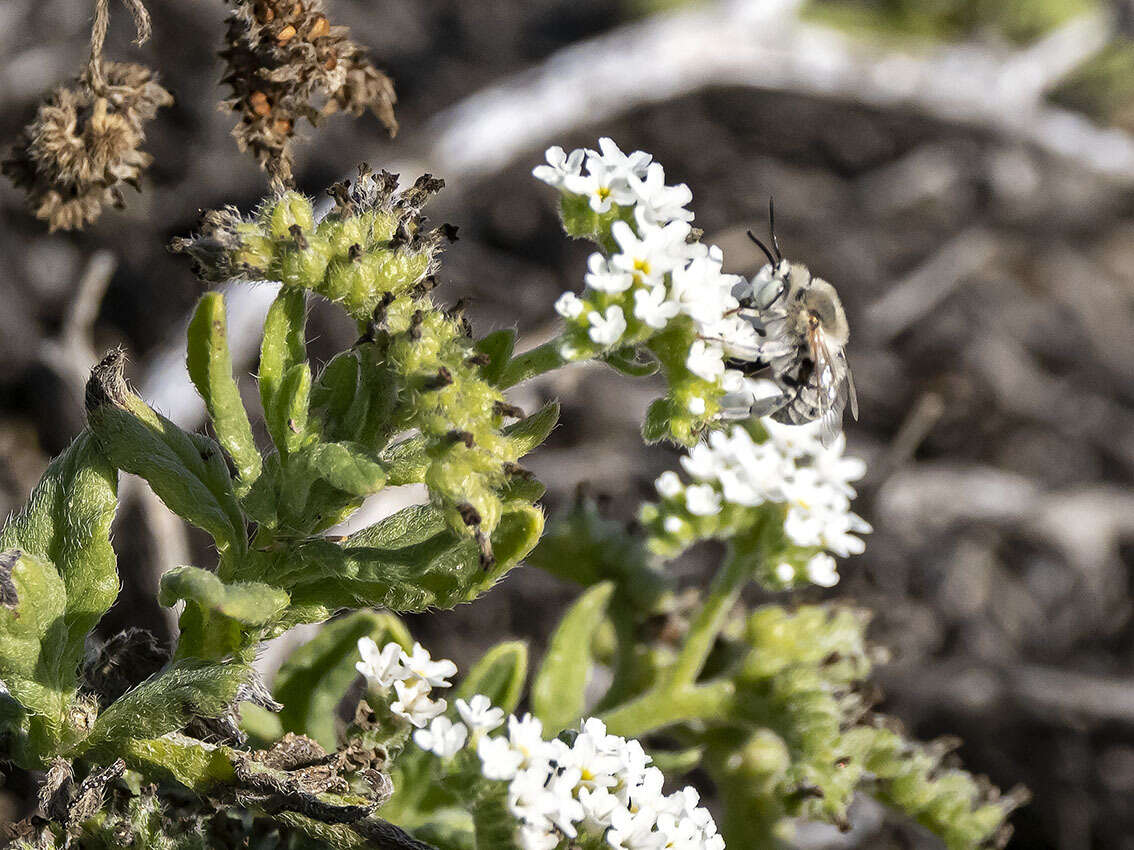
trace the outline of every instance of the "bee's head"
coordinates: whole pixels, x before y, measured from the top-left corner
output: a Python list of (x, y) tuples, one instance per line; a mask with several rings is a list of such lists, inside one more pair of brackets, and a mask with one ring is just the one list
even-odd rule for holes
[(832, 285), (822, 279), (814, 278), (802, 293), (801, 306), (805, 312), (806, 320), (811, 328), (821, 328), (826, 339), (835, 346), (845, 346), (849, 338), (849, 327), (843, 307), (836, 291)]

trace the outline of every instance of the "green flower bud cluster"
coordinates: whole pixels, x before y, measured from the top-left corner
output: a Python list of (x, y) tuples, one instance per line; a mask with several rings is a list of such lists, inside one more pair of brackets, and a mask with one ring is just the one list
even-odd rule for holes
[[(368, 399), (372, 421), (383, 405), (382, 422), (348, 435), (370, 453), (387, 452), (388, 484), (424, 482), (454, 528), (476, 539), (485, 567), (495, 562), (490, 539), (513, 500), (529, 505), (542, 491), (515, 462), (544, 438), (554, 419), (554, 408), (509, 430), (507, 420), (524, 418), (524, 412), (509, 404), (493, 381), (511, 352), (510, 336), (504, 350), (499, 339), (479, 350), (459, 309), (445, 313), (431, 301), (437, 250), (451, 228), (425, 231), (421, 208), (444, 184), (426, 174), (406, 191), (397, 192), (397, 176), (361, 167), (356, 184), (338, 183), (330, 191), (336, 206), (317, 224), (309, 199), (288, 191), (269, 201), (247, 222), (232, 209), (207, 214), (201, 235), (175, 242), (174, 248), (194, 256), (201, 277), (213, 281), (231, 278), (278, 280), (287, 290), (310, 290), (342, 306), (358, 322), (362, 336), (353, 351), (333, 361), (311, 390), (311, 400), (331, 406), (323, 415), (313, 404), (314, 421), (306, 413), (282, 416), (283, 443), (297, 443), (280, 452), (282, 462), (305, 441), (296, 428), (301, 420), (313, 440), (331, 433), (348, 417), (356, 383), (372, 381), (385, 400)], [(421, 432), (419, 437), (391, 447), (388, 440), (412, 428)], [(306, 509), (299, 503), (291, 514), (302, 515)]]
[(351, 316), (364, 322), (384, 298), (403, 294), (424, 280), (435, 269), (435, 256), (444, 236), (442, 229), (425, 231), (421, 207), (443, 187), (443, 181), (424, 174), (408, 190), (397, 192), (397, 176), (384, 171), (376, 174), (362, 165), (356, 184), (338, 183), (329, 190), (336, 204), (317, 224), (311, 200), (294, 191), (285, 191), (266, 201), (248, 221), (234, 207), (205, 213), (200, 234), (172, 242), (173, 250), (187, 253), (195, 259), (197, 275), (208, 282), (276, 280), (285, 286), (311, 290), (344, 307)]

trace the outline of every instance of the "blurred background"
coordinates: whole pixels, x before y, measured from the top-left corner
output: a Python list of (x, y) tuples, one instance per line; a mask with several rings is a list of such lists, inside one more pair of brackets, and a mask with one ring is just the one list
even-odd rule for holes
[[(1134, 848), (1134, 78), (1134, 3), (1079, 0), (762, 0), (717, 3), (652, 0), (333, 0), (330, 11), (396, 80), (402, 133), (390, 142), (375, 118), (333, 118), (297, 151), (297, 185), (313, 195), (363, 161), (409, 175), (429, 169), (449, 183), (429, 214), (461, 229), (441, 268), (442, 299), (472, 298), (468, 313), (479, 333), (514, 325), (528, 346), (554, 331), (552, 303), (563, 289), (580, 289), (588, 247), (562, 238), (552, 192), (528, 176), (548, 145), (593, 146), (600, 134), (654, 154), (672, 182), (688, 182), (705, 239), (723, 247), (728, 271), (751, 274), (762, 261), (743, 230), (765, 231), (768, 196), (776, 196), (778, 236), (787, 254), (836, 284), (848, 309), (862, 419), (847, 424), (850, 451), (870, 463), (855, 509), (875, 525), (865, 555), (842, 563), (843, 582), (826, 594), (876, 611), (872, 636), (894, 656), (881, 671), (882, 705), (921, 737), (959, 734), (964, 764), (1005, 788), (1025, 783), (1035, 801), (1015, 815), (1015, 848)], [(18, 508), (47, 463), (82, 428), (81, 388), (97, 352), (122, 344), (139, 391), (185, 427), (201, 427), (201, 414), (183, 371), (183, 330), (202, 287), (165, 245), (193, 228), (199, 210), (230, 203), (248, 211), (266, 191), (265, 177), (229, 136), (235, 117), (218, 109), (223, 5), (215, 0), (151, 0), (155, 37), (142, 50), (132, 46), (129, 16), (114, 6), (107, 56), (151, 64), (177, 100), (151, 124), (146, 149), (156, 157), (141, 193), (82, 233), (47, 233), (6, 180), (0, 183), (0, 516)], [(564, 400), (562, 424), (529, 464), (551, 488), (544, 501), (551, 512), (565, 509), (582, 481), (607, 498), (610, 514), (628, 520), (676, 451), (641, 445), (637, 425), (658, 387), (582, 365), (520, 389), (514, 401), (530, 409), (546, 396)], [(0, 5), (0, 141), (12, 143), (44, 94), (74, 76), (85, 57), (91, 4), (77, 0), (5, 0)], [(533, 570), (519, 570), (477, 605), (410, 624), (428, 646), (464, 666), (489, 644), (510, 635), (540, 643), (575, 590)], [(210, 564), (207, 547), (130, 482), (115, 534), (125, 591), (102, 629), (140, 624), (169, 637), (172, 621), (153, 599), (158, 574), (176, 563)], [(811, 847), (933, 847), (931, 839), (864, 808), (850, 834), (806, 829), (800, 842)], [(231, 333), (246, 340), (238, 367), (249, 373), (270, 288), (244, 286), (229, 292)], [(334, 312), (316, 306), (310, 325), (316, 357), (350, 344), (353, 328)], [(716, 553), (705, 550), (674, 566), (688, 583), (700, 581)], [(393, 493), (375, 511), (418, 497)], [(8, 792), (0, 800), (0, 821), (17, 803)], [(263, 661), (270, 668), (287, 649), (275, 646)]]

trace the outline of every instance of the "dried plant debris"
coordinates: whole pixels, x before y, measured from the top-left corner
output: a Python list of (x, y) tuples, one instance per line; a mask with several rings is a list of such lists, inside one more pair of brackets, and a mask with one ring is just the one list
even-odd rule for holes
[(107, 86), (103, 95), (96, 94), (85, 81), (58, 89), (39, 107), (35, 118), (2, 166), (3, 172), (27, 193), (29, 205), (38, 219), (47, 221), (51, 231), (79, 229), (98, 219), (104, 206), (124, 207), (123, 188), (126, 184), (140, 190), (141, 173), (152, 163), (152, 157), (140, 149), (145, 139), (144, 127), (160, 107), (172, 104), (172, 95), (158, 84), (150, 69), (133, 63), (112, 62), (104, 64)]
[[(27, 193), (29, 207), (39, 219), (48, 221), (50, 231), (79, 229), (99, 218), (104, 205), (124, 206), (123, 187), (127, 184), (139, 190), (142, 172), (152, 163), (152, 157), (140, 149), (145, 139), (145, 127), (160, 107), (172, 104), (173, 98), (148, 67), (133, 63), (109, 62), (102, 59), (102, 47), (109, 19), (108, 0), (98, 0), (92, 32), (90, 58), (81, 76), (69, 87), (59, 87), (41, 106), (0, 169)], [(129, 0), (140, 43), (147, 38), (150, 30), (149, 18), (139, 0)]]
[(322, 118), (342, 110), (357, 116), (370, 108), (392, 136), (398, 130), (393, 108), (396, 101), (392, 80), (373, 66), (362, 48), (348, 38), (348, 28), (330, 25), (322, 0), (233, 0), (234, 7), (229, 16), (225, 47), (220, 54), (227, 64), (223, 81), (233, 89), (225, 103), (242, 117), (232, 132), (241, 150), (250, 150), (262, 167), (275, 177), (290, 180), (293, 157), (291, 147), (298, 119), (305, 118), (314, 126)]

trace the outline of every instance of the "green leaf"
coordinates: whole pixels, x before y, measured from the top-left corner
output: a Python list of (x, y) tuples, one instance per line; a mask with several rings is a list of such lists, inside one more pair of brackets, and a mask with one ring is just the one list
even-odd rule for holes
[(86, 636), (116, 600), (119, 588), (115, 554), (109, 538), (117, 502), (117, 471), (99, 450), (90, 432), (84, 431), (46, 470), (20, 513), (11, 518), (0, 534), (0, 549), (17, 549), (53, 564), (66, 589), (66, 625), (67, 643), (59, 663), (75, 667), (82, 658)]
[(116, 505), (117, 471), (106, 461), (89, 432), (83, 432), (47, 469), (22, 510), (0, 532), (0, 677), (12, 696), (4, 700), (0, 728), (24, 724), (12, 746), (13, 755), (26, 767), (35, 766), (45, 756), (62, 751), (86, 733), (85, 710), (76, 705), (77, 672), (88, 634), (116, 598), (119, 587), (115, 555), (108, 539)]
[(382, 465), (361, 446), (347, 443), (323, 443), (314, 448), (309, 461), (313, 472), (335, 488), (355, 496), (365, 496), (379, 491), (385, 486), (386, 474)]
[(397, 513), (374, 526), (348, 538), (342, 545), (323, 540), (302, 544), (287, 553), (253, 553), (247, 577), (290, 589), (293, 606), (305, 606), (312, 617), (323, 611), (323, 618), (338, 608), (384, 607), (396, 611), (421, 611), (430, 608), (451, 608), (486, 591), (533, 548), (543, 528), (543, 514), (531, 506), (516, 506), (506, 512), (491, 540), (497, 562), (487, 571), (480, 564), (480, 553), (475, 541), (452, 531), (441, 511), (430, 506), (413, 506)]
[(187, 365), (190, 377), (205, 403), (220, 443), (233, 460), (239, 477), (238, 493), (242, 498), (262, 472), (262, 458), (254, 442), (251, 428), (233, 372), (226, 334), (226, 321), (223, 294), (211, 291), (201, 298), (188, 328)]
[(239, 704), (240, 728), (248, 736), (250, 745), (256, 748), (268, 748), (284, 734), (284, 730), (277, 713), (264, 708), (251, 702), (244, 701)]
[(388, 442), (390, 421), (397, 403), (401, 381), (398, 375), (386, 365), (384, 348), (371, 342), (356, 345), (352, 350), (336, 357), (325, 367), (312, 390), (311, 397), (312, 412), (321, 420), (323, 436), (329, 440), (356, 442), (374, 450)]
[(494, 384), (498, 381), (513, 352), (517, 335), (515, 329), (504, 329), (489, 334), (476, 342), (475, 347), (478, 352), (488, 355), (490, 362), (481, 367), (480, 376), (488, 382)]
[(233, 652), (247, 648), (260, 629), (275, 622), (286, 609), (289, 599), (286, 591), (261, 583), (238, 583), (226, 584), (211, 572), (191, 566), (173, 568), (162, 576), (159, 593), (159, 603), (169, 607), (181, 599), (187, 602), (180, 619), (181, 634), (177, 651), (177, 657), (221, 658)]
[(693, 747), (682, 750), (666, 750), (652, 749), (651, 754), (654, 764), (670, 779), (687, 774), (700, 766), (704, 751), (704, 747)]
[(603, 582), (590, 588), (572, 605), (552, 636), (547, 652), (533, 683), (531, 697), (533, 711), (549, 732), (556, 732), (566, 727), (583, 715), (585, 688), (593, 667), (592, 638), (605, 616), (614, 588), (613, 582)]
[[(288, 433), (287, 424), (288, 414), (280, 409), (280, 394), (286, 378), (292, 369), (305, 362), (306, 354), (305, 340), (306, 306), (305, 290), (283, 287), (269, 309), (265, 322), (259, 365), (259, 388), (266, 421), (274, 443), (282, 454), (287, 443)], [(311, 381), (308, 372), (308, 387)]]
[(237, 502), (222, 451), (216, 443), (207, 437), (186, 432), (153, 410), (127, 388), (122, 376), (124, 358), (121, 351), (113, 351), (96, 366), (87, 385), (88, 422), (100, 449), (114, 466), (144, 478), (163, 502), (177, 515), (210, 533), (222, 555), (242, 553), (247, 548), (243, 515)]
[(359, 361), (354, 351), (346, 351), (337, 355), (325, 365), (312, 387), (311, 396), (311, 410), (323, 423), (322, 433), (329, 439), (342, 440), (352, 440), (358, 435), (343, 427), (343, 421), (355, 398), (359, 379)]
[(386, 469), (388, 486), (394, 486), (423, 482), (428, 471), (431, 460), (426, 450), (427, 442), (424, 436), (418, 435), (399, 442), (384, 450), (381, 455), (382, 462)]
[(58, 748), (64, 737), (67, 711), (77, 688), (76, 666), (66, 658), (68, 639), (65, 620), (66, 594), (64, 583), (51, 563), (18, 550), (0, 551), (0, 581), (3, 585), (3, 603), (0, 607), (0, 679), (19, 707), (7, 712), (10, 721), (24, 725), (16, 751), (29, 750), (32, 763)]
[(512, 641), (498, 644), (486, 652), (468, 672), (454, 693), (454, 698), (468, 699), (475, 694), (482, 694), (488, 697), (494, 705), (501, 708), (507, 713), (513, 713), (521, 698), (527, 674), (528, 650), (526, 643), (519, 641)]
[(305, 362), (292, 366), (285, 375), (275, 395), (272, 408), (265, 408), (265, 422), (284, 463), (301, 448), (308, 436), (309, 399), (311, 387), (311, 372), (308, 364)]
[(602, 356), (602, 360), (615, 370), (630, 377), (646, 377), (657, 373), (660, 365), (657, 360), (650, 358), (643, 360), (639, 359), (639, 349), (633, 346), (629, 346)]
[(329, 751), (334, 750), (337, 742), (335, 719), (336, 707), (358, 675), (354, 665), (359, 659), (358, 642), (361, 637), (369, 637), (381, 646), (392, 639), (408, 650), (412, 645), (412, 640), (404, 625), (391, 614), (362, 610), (324, 625), (313, 639), (294, 652), (279, 670), (273, 689), (275, 698), (285, 706), (278, 714), (283, 730), (304, 734), (313, 738)]
[(619, 595), (639, 610), (647, 613), (659, 611), (672, 596), (672, 580), (663, 572), (655, 568), (641, 539), (628, 533), (623, 524), (602, 515), (593, 500), (582, 499), (567, 514), (556, 519), (528, 559), (528, 563), (562, 578), (588, 587), (606, 579), (614, 581), (619, 590)]
[(236, 699), (241, 686), (248, 680), (251, 670), (247, 664), (231, 661), (220, 663), (193, 658), (185, 658), (174, 663), (129, 691), (104, 710), (97, 718), (86, 743), (88, 747), (98, 750), (108, 745), (134, 738), (156, 738), (179, 729), (195, 717), (214, 718), (226, 713)]
[(560, 409), (558, 402), (553, 401), (548, 403), (534, 414), (501, 430), (520, 448), (519, 455), (527, 454), (543, 443), (557, 422)]

